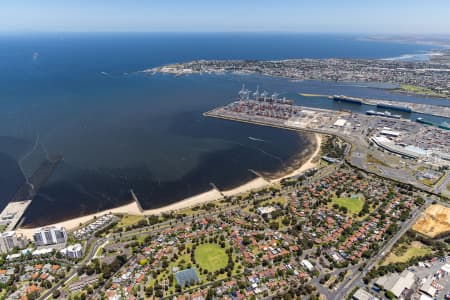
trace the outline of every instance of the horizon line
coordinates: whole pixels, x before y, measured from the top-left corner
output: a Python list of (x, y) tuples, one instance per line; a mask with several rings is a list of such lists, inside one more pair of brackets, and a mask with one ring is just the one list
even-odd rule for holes
[(103, 34), (146, 34), (150, 33), (161, 34), (326, 34), (357, 35), (380, 36), (386, 36), (388, 37), (399, 36), (403, 37), (408, 36), (414, 37), (421, 36), (433, 36), (450, 37), (450, 33), (438, 33), (436, 32), (422, 33), (410, 32), (412, 33), (400, 32), (394, 32), (390, 33), (382, 32), (362, 32), (340, 31), (304, 31), (282, 30), (253, 30), (243, 31), (235, 30), (199, 31), (157, 30), (140, 31), (136, 30), (96, 30), (92, 31), (82, 30), (4, 30), (0, 29), (0, 34), (40, 34), (38, 33), (47, 34)]

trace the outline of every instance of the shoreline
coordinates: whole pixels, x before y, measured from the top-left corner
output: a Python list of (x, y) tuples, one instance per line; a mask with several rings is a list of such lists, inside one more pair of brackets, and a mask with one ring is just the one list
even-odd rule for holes
[(323, 135), (318, 133), (314, 133), (315, 145), (314, 151), (312, 152), (307, 160), (301, 164), (299, 168), (281, 177), (274, 179), (270, 181), (271, 184), (280, 182), (281, 180), (299, 175), (304, 172), (317, 166), (320, 159), (315, 162), (315, 158), (320, 154), (322, 142), (323, 142)]
[(124, 205), (83, 216), (77, 217), (67, 220), (43, 226), (31, 228), (19, 228), (15, 230), (20, 233), (27, 237), (31, 238), (34, 232), (39, 228), (49, 226), (60, 226), (65, 227), (67, 231), (74, 230), (82, 224), (92, 221), (94, 217), (99, 217), (108, 213), (119, 214), (139, 215), (143, 216), (152, 215), (158, 215), (197, 206), (202, 204), (222, 199), (226, 196), (233, 196), (244, 193), (249, 191), (263, 188), (279, 182), (283, 179), (298, 175), (309, 169), (316, 167), (318, 163), (313, 161), (320, 152), (322, 140), (322, 134), (314, 133), (315, 143), (315, 148), (307, 160), (303, 163), (295, 170), (278, 178), (267, 180), (261, 177), (256, 178), (250, 181), (229, 190), (220, 191), (216, 189), (212, 189), (203, 193), (192, 196), (165, 206), (158, 208), (141, 211), (139, 207), (140, 205), (135, 201)]

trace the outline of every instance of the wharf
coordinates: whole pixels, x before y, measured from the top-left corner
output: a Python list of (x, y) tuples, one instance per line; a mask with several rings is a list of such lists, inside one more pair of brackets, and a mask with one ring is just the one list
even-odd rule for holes
[(448, 106), (417, 103), (406, 102), (386, 100), (364, 99), (364, 103), (371, 105), (376, 105), (380, 104), (388, 106), (405, 106), (410, 108), (412, 112), (430, 115), (448, 118), (450, 118), (450, 107)]
[[(406, 111), (402, 109), (396, 109), (395, 107), (410, 109), (412, 112), (424, 114), (441, 117), (450, 118), (450, 106), (437, 105), (418, 103), (388, 100), (374, 99), (361, 98), (351, 97), (351, 99), (355, 99), (359, 100), (363, 104), (375, 106), (379, 105), (383, 108), (389, 109), (390, 106), (392, 110)], [(327, 99), (333, 100), (333, 96), (329, 95)], [(303, 93), (299, 95), (304, 95)]]
[[(265, 126), (296, 131), (302, 130), (303, 131), (322, 134), (338, 135), (345, 139), (348, 137), (344, 133), (340, 127), (336, 127), (332, 125), (339, 119), (343, 117), (349, 117), (351, 113), (343, 111), (338, 112), (331, 110), (307, 107), (297, 107), (308, 114), (308, 122), (300, 122), (291, 120), (287, 120), (257, 116), (231, 112), (224, 109), (226, 107), (219, 107), (202, 114), (205, 116), (245, 123)], [(323, 125), (328, 124), (328, 127)]]

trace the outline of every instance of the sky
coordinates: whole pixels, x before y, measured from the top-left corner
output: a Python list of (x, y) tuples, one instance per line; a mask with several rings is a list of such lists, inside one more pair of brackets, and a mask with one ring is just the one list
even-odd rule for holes
[(80, 32), (116, 31), (121, 32), (159, 32), (163, 31), (188, 32), (265, 32), (269, 31), (298, 32), (382, 33), (450, 34), (450, 0), (291, 0), (0, 0), (0, 32), (28, 31), (61, 32), (67, 31)]

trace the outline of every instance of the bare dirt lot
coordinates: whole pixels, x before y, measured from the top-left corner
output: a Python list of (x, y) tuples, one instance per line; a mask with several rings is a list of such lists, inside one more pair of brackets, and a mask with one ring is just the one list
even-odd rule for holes
[(418, 220), (412, 227), (412, 229), (431, 238), (440, 237), (450, 233), (450, 208), (438, 204), (434, 204), (427, 208), (423, 214)]

